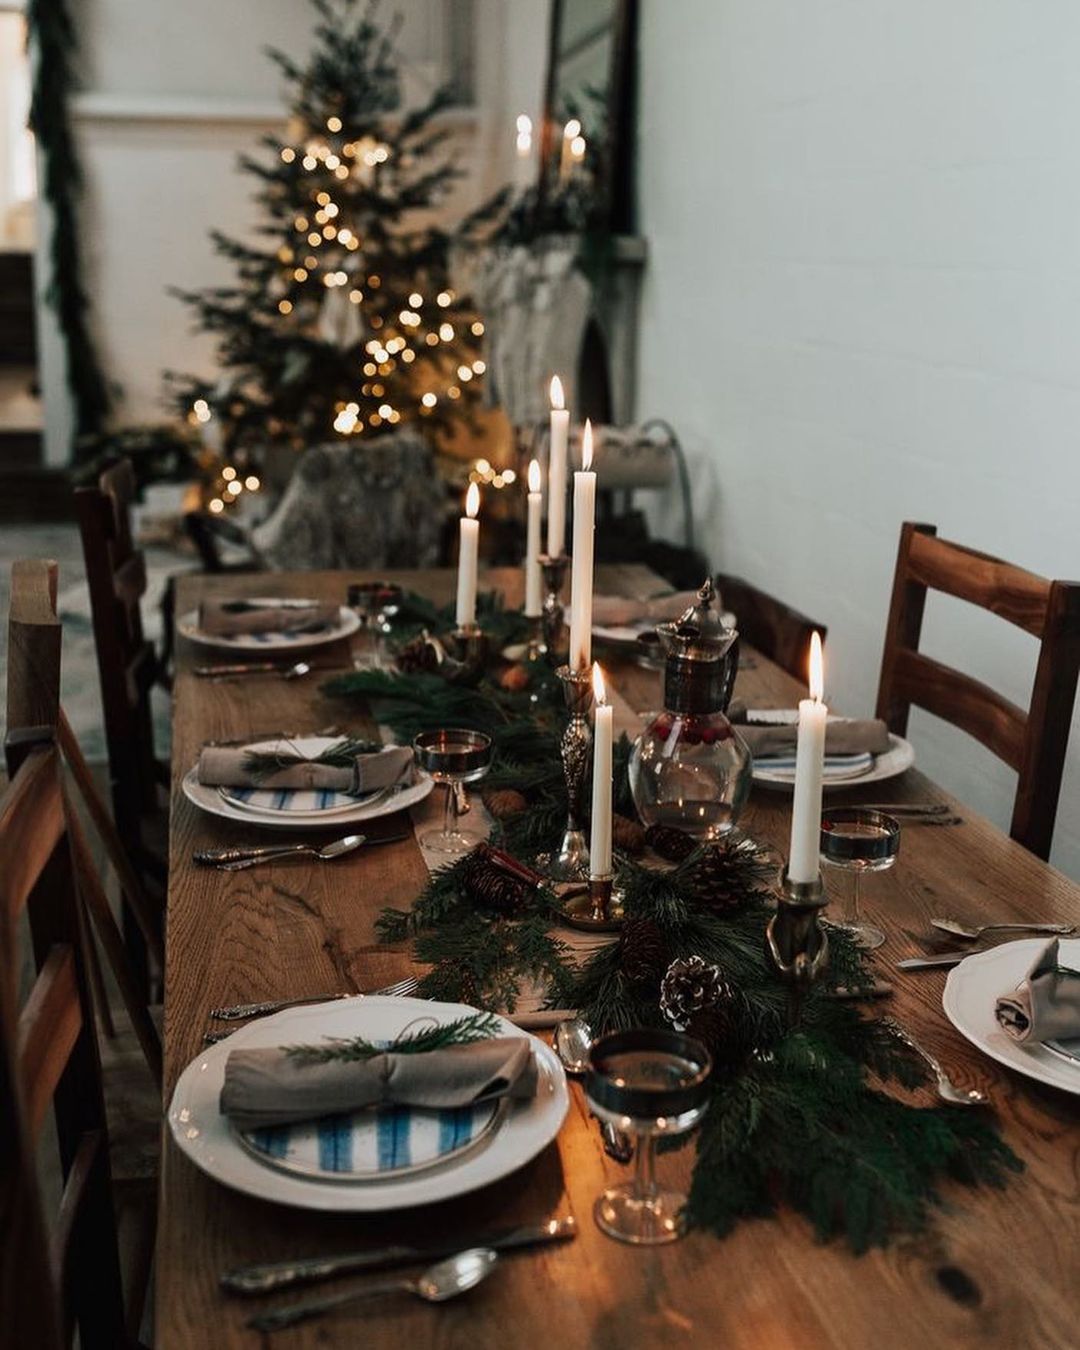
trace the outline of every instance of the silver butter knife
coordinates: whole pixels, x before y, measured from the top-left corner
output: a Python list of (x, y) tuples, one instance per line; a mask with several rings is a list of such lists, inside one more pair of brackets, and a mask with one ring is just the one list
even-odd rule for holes
[[(415, 1263), (434, 1261), (453, 1254), (462, 1248), (463, 1238), (442, 1245), (420, 1247), (397, 1245), (327, 1257), (318, 1257), (275, 1263), (250, 1265), (225, 1272), (220, 1277), (221, 1287), (230, 1292), (243, 1295), (255, 1295), (295, 1285), (308, 1284), (348, 1273), (377, 1271)], [(571, 1215), (541, 1223), (501, 1230), (477, 1239), (476, 1245), (503, 1251), (573, 1239), (577, 1231), (575, 1220)]]
[(969, 951), (944, 953), (932, 956), (906, 958), (896, 962), (896, 968), (900, 970), (920, 970), (934, 968), (949, 968), (959, 964), (973, 953)]

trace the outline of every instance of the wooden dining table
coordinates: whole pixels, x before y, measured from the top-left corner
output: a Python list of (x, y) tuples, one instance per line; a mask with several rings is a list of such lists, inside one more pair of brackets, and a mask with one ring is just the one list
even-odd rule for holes
[[(971, 921), (1080, 921), (1080, 886), (1034, 856), (913, 768), (893, 781), (873, 784), (873, 801), (946, 801), (963, 823), (946, 826), (905, 824), (898, 865), (866, 886), (865, 909), (889, 936), (874, 959), (877, 976), (896, 987), (888, 1011), (940, 1058), (957, 1083), (983, 1089), (1025, 1171), (998, 1191), (945, 1183), (929, 1229), (857, 1258), (841, 1243), (819, 1244), (805, 1219), (791, 1211), (741, 1224), (724, 1240), (699, 1231), (670, 1246), (637, 1249), (608, 1239), (592, 1222), (593, 1201), (626, 1171), (606, 1156), (577, 1084), (559, 1138), (528, 1166), (485, 1190), (421, 1209), (364, 1217), (288, 1208), (232, 1191), (197, 1169), (165, 1132), (156, 1256), (156, 1343), (160, 1350), (223, 1350), (234, 1347), (505, 1347), (799, 1347), (1067, 1347), (1080, 1343), (1080, 1098), (1031, 1082), (978, 1053), (948, 1024), (941, 1007), (945, 971), (898, 972), (897, 959), (951, 945), (929, 925), (935, 915)], [(204, 742), (267, 732), (373, 729), (366, 706), (321, 692), (322, 672), (352, 667), (347, 643), (314, 651), (314, 674), (289, 682), (274, 674), (200, 679), (193, 667), (216, 657), (181, 639), (176, 658), (164, 1038), (166, 1107), (180, 1072), (200, 1053), (214, 1005), (376, 989), (415, 970), (408, 947), (380, 944), (373, 923), (383, 906), (409, 907), (429, 876), (414, 835), (325, 864), (297, 859), (231, 874), (193, 864), (196, 848), (269, 842), (271, 832), (204, 814), (185, 798), (180, 785)], [(506, 1256), (492, 1277), (457, 1301), (434, 1307), (402, 1295), (358, 1305), (267, 1338), (244, 1327), (257, 1303), (222, 1293), (218, 1278), (225, 1269), (399, 1241), (468, 1240), (486, 1229), (569, 1213), (578, 1221), (576, 1240)], [(202, 599), (273, 593), (342, 601), (358, 574), (318, 573), (182, 577), (176, 595), (180, 617)], [(753, 707), (792, 707), (802, 688), (761, 654), (745, 650), (735, 695)], [(790, 823), (790, 795), (755, 787), (739, 827), (755, 839), (783, 849)], [(612, 659), (611, 679), (633, 710), (659, 707), (659, 674)], [(662, 584), (642, 566), (598, 567), (597, 591), (644, 597)], [(453, 596), (452, 571), (394, 572), (389, 578), (440, 603)], [(479, 583), (520, 604), (520, 572), (491, 570)], [(685, 1153), (661, 1157), (663, 1175), (686, 1182), (690, 1161)], [(399, 832), (400, 816), (371, 823), (371, 834)]]

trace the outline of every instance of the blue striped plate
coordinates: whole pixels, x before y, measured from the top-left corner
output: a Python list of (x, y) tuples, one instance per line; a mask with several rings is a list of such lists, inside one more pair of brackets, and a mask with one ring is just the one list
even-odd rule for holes
[(354, 810), (370, 801), (384, 790), (357, 795), (329, 790), (303, 789), (264, 789), (230, 787), (221, 789), (223, 799), (240, 808), (246, 807), (261, 812), (318, 816), (328, 813)]
[(313, 1121), (236, 1133), (243, 1146), (261, 1161), (277, 1169), (315, 1179), (339, 1182), (387, 1181), (397, 1176), (410, 1176), (456, 1158), (480, 1145), (492, 1134), (507, 1112), (505, 1100), (457, 1109), (427, 1110), (393, 1107), (325, 1117)]

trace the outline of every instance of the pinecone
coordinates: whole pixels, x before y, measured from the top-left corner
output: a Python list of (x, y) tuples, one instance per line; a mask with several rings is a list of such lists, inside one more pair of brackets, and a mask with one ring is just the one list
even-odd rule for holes
[(653, 920), (645, 918), (631, 918), (624, 922), (620, 938), (620, 964), (622, 972), (634, 984), (658, 983), (668, 963), (669, 955), (667, 944), (661, 929)]
[(712, 1009), (723, 1000), (733, 997), (732, 991), (723, 979), (719, 967), (704, 961), (701, 957), (696, 955), (673, 961), (664, 975), (660, 990), (660, 1009), (676, 1030), (684, 1030), (695, 1012), (705, 1009)]
[(627, 817), (616, 813), (613, 817), (612, 824), (612, 836), (615, 847), (632, 856), (640, 855), (645, 849), (646, 833), (644, 829), (638, 822)]
[(409, 641), (397, 652), (396, 663), (399, 669), (403, 674), (424, 673), (434, 673), (439, 666), (439, 656), (436, 648), (427, 635), (421, 635)]
[(533, 890), (527, 883), (495, 865), (481, 853), (470, 860), (465, 868), (462, 882), (465, 893), (484, 909), (506, 917), (513, 917), (521, 911)]
[(530, 681), (530, 673), (528, 667), (520, 663), (508, 667), (499, 677), (498, 683), (503, 690), (510, 692), (519, 692), (527, 688)]
[(697, 845), (689, 834), (676, 828), (662, 825), (652, 825), (645, 831), (645, 842), (655, 852), (668, 861), (676, 863), (684, 861)]
[(523, 794), (513, 789), (493, 789), (482, 793), (482, 799), (485, 807), (494, 818), (501, 821), (518, 814), (527, 808), (527, 800)]
[(740, 861), (730, 847), (722, 844), (707, 847), (686, 879), (687, 889), (700, 906), (715, 914), (732, 913), (742, 908), (749, 897), (747, 888), (748, 878), (744, 861)]

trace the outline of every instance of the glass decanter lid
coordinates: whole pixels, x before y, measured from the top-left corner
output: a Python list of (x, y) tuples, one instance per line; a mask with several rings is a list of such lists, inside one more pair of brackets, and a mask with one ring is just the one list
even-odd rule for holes
[(716, 662), (726, 654), (737, 637), (736, 630), (725, 625), (717, 607), (717, 598), (711, 578), (707, 577), (697, 595), (697, 600), (676, 621), (657, 625), (656, 632), (666, 656), (688, 661)]

